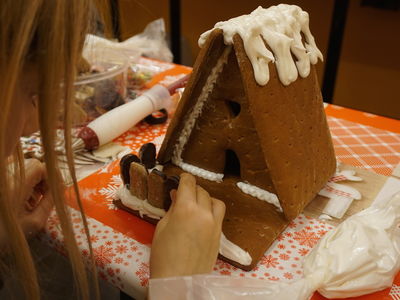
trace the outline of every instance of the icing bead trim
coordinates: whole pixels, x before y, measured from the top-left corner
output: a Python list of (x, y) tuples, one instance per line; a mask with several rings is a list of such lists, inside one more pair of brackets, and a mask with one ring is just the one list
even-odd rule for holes
[(212, 181), (218, 182), (222, 182), (222, 180), (224, 176), (224, 174), (219, 173), (215, 173), (198, 167), (182, 162), (178, 162), (177, 165), (185, 171), (192, 174), (193, 175)]
[(283, 211), (278, 198), (275, 194), (262, 189), (253, 185), (246, 183), (242, 182), (238, 182), (237, 185), (242, 191), (243, 192), (254, 197), (259, 199), (260, 200), (265, 201), (275, 206), (280, 212), (284, 212)]
[[(174, 147), (174, 151), (172, 157), (172, 162), (176, 165), (180, 167), (185, 171), (203, 178), (206, 179), (219, 182), (223, 179), (223, 174), (214, 173), (210, 171), (203, 169), (187, 164), (183, 162), (182, 157), (183, 150), (186, 144), (195, 125), (197, 118), (200, 116), (205, 103), (215, 84), (218, 76), (222, 71), (223, 67), (227, 62), (228, 57), (232, 47), (227, 47), (211, 71), (210, 76), (208, 76), (207, 80), (197, 101), (193, 109), (189, 115), (186, 120), (180, 136), (177, 143)], [(191, 173), (196, 172), (198, 173)]]

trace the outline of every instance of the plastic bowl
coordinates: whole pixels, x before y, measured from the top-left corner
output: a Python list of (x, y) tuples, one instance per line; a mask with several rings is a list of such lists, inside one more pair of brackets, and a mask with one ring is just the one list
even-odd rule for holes
[(112, 49), (100, 49), (98, 50), (90, 50), (85, 58), (91, 66), (91, 72), (80, 75), (75, 83), (75, 92), (74, 115), (73, 123), (76, 125), (83, 125), (93, 120), (108, 111), (116, 107), (125, 103), (127, 92), (127, 72), (129, 65), (129, 58), (123, 54), (119, 53)]

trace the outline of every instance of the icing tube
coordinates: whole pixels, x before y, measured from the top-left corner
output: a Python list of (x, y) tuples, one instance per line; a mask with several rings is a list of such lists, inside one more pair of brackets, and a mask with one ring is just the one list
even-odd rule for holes
[(143, 119), (148, 115), (169, 105), (170, 99), (170, 94), (167, 88), (160, 85), (155, 85), (139, 97), (130, 102), (115, 108), (99, 117), (87, 125), (97, 136), (98, 142), (98, 146), (100, 146), (111, 141), (129, 129)]
[(149, 286), (149, 295), (152, 300), (163, 299), (239, 299), (304, 300), (309, 299), (315, 290), (328, 298), (344, 298), (364, 295), (390, 287), (400, 268), (400, 230), (398, 226), (400, 221), (400, 192), (390, 198), (386, 202), (374, 205), (350, 217), (334, 229), (327, 233), (305, 259), (303, 266), (304, 278), (291, 283), (275, 282), (255, 279), (210, 275), (200, 275), (161, 279), (151, 279)]
[(398, 227), (400, 220), (400, 193), (390, 199), (387, 204), (374, 205), (350, 217), (336, 228), (325, 235), (307, 257), (303, 265), (304, 277), (313, 282), (321, 294), (328, 298), (334, 298), (355, 297), (384, 289), (391, 286), (394, 277), (400, 269), (400, 231)]

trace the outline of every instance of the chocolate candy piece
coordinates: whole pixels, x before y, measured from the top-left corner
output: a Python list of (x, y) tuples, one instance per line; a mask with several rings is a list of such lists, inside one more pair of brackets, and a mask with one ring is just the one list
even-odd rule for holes
[(142, 145), (139, 151), (139, 156), (141, 160), (141, 162), (145, 165), (147, 169), (153, 169), (156, 163), (156, 148), (154, 144), (152, 143), (147, 143)]
[(120, 172), (122, 180), (124, 185), (129, 185), (130, 183), (130, 166), (132, 162), (136, 162), (140, 163), (140, 160), (136, 155), (132, 154), (128, 154), (124, 156), (123, 156), (120, 161)]
[(148, 191), (147, 186), (147, 180), (148, 172), (146, 168), (143, 164), (136, 162), (132, 162), (130, 165), (130, 191), (133, 196), (135, 196), (140, 199), (143, 200), (147, 199), (147, 195)]
[(167, 211), (169, 209), (172, 202), (172, 200), (170, 196), (170, 191), (175, 189), (177, 190), (179, 185), (180, 177), (178, 176), (170, 176), (166, 179), (165, 184), (165, 190), (166, 196), (164, 200), (164, 207)]
[(148, 185), (148, 201), (152, 206), (163, 209), (165, 200), (168, 195), (166, 189), (165, 180), (166, 182), (167, 177), (164, 173), (156, 169), (154, 169), (150, 174), (148, 177), (147, 181)]
[(159, 176), (160, 177), (161, 177), (165, 180), (167, 179), (167, 175), (161, 171), (157, 169), (153, 169), (151, 173), (151, 174), (155, 174)]
[(146, 123), (150, 124), (151, 125), (162, 124), (166, 122), (168, 118), (168, 113), (166, 109), (162, 109), (157, 112), (149, 115), (144, 119)]

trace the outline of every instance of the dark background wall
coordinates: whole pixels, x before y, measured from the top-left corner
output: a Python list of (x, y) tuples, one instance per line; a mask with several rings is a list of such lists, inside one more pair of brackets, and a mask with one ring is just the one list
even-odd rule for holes
[[(340, 58), (332, 98), (332, 103), (399, 119), (400, 112), (400, 11), (372, 7), (369, 2), (377, 2), (369, 0), (350, 0), (348, 7)], [(249, 0), (243, 1), (221, 0), (204, 0), (200, 1), (186, 0), (181, 0), (181, 63), (191, 66), (199, 50), (197, 43), (198, 38), (201, 33), (213, 27), (216, 22), (250, 12), (259, 5), (266, 7), (280, 3), (280, 1), (269, 1)], [(170, 27), (170, 1), (164, 0), (148, 0), (144, 1), (124, 0), (118, 0), (120, 38), (125, 39), (143, 30), (146, 24), (159, 17), (164, 17), (168, 32)], [(298, 5), (310, 13), (310, 26), (318, 46), (326, 58), (335, 0), (302, 0), (300, 1), (286, 1), (286, 3)], [(326, 61), (319, 64), (317, 68), (319, 79), (322, 85)], [(393, 0), (382, 0), (378, 3), (392, 3), (391, 8), (398, 6), (399, 1)]]

